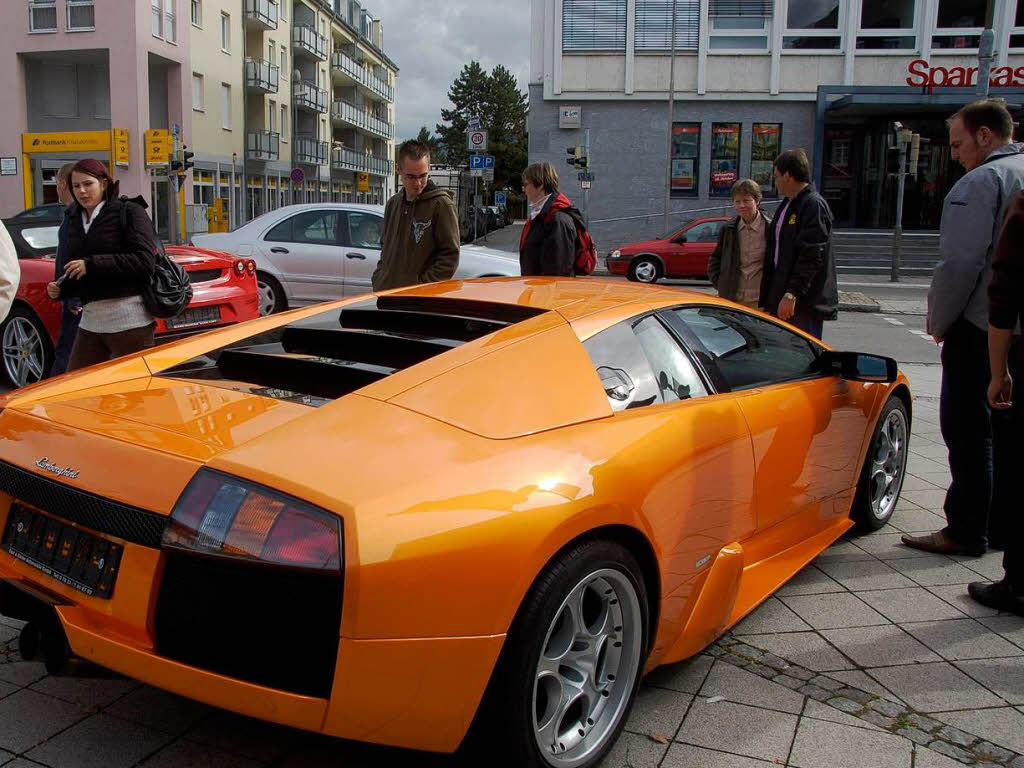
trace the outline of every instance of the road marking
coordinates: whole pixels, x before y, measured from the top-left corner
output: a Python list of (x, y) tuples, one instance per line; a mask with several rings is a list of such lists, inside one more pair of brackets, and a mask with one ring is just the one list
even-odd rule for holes
[(909, 332), (915, 335), (928, 341), (932, 341), (931, 335), (924, 331), (912, 329), (910, 329)]
[(883, 317), (884, 320), (889, 323), (896, 326), (903, 326), (904, 324), (903, 322), (887, 317)]

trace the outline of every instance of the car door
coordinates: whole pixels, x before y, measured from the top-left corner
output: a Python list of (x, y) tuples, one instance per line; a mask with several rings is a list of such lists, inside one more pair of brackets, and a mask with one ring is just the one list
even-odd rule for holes
[(678, 258), (678, 275), (692, 277), (707, 277), (708, 261), (716, 246), (719, 233), (724, 221), (712, 220), (697, 223), (687, 229), (683, 234), (687, 240), (680, 246), (680, 252)]
[(844, 498), (856, 483), (859, 471), (858, 460), (873, 404), (874, 389), (819, 372), (816, 360), (821, 347), (770, 319), (739, 311), (710, 305), (674, 308), (664, 312), (667, 322), (686, 339), (720, 391), (744, 392), (747, 396), (736, 399), (751, 431), (756, 469), (757, 527), (761, 531), (800, 513), (827, 517), (834, 513), (837, 498)]
[(265, 234), (259, 244), (264, 257), (276, 266), (288, 288), (293, 303), (304, 304), (343, 297), (343, 249), (340, 243), (339, 234), (344, 211), (337, 209), (317, 208), (300, 212), (282, 220)]
[(342, 229), (344, 291), (346, 296), (364, 294), (372, 291), (371, 279), (379, 261), (381, 250), (381, 237), (383, 230), (383, 217), (375, 213), (364, 211), (346, 211), (345, 222)]

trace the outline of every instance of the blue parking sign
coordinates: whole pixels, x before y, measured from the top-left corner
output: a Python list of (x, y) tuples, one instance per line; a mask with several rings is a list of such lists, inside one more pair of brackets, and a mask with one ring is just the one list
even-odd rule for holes
[(470, 170), (481, 170), (495, 167), (495, 156), (475, 154), (470, 156)]
[(495, 204), (502, 207), (506, 206), (506, 193), (502, 192), (495, 192)]

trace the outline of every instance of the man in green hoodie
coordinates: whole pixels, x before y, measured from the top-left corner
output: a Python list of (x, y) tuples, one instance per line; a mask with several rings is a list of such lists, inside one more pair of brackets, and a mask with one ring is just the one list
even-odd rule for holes
[(398, 165), (403, 188), (388, 201), (385, 211), (380, 260), (372, 276), (373, 291), (379, 291), (417, 284), (448, 280), (454, 275), (459, 263), (460, 235), (455, 206), (449, 195), (429, 180), (430, 155), (427, 145), (410, 139), (399, 146)]

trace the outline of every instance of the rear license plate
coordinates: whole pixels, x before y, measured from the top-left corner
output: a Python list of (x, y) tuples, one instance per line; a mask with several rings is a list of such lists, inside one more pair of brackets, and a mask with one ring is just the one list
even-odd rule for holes
[(49, 576), (88, 595), (103, 598), (111, 598), (123, 550), (123, 547), (15, 502), (11, 507), (2, 542), (2, 549), (12, 556), (40, 570)]
[(187, 309), (178, 315), (166, 320), (166, 326), (170, 329), (178, 329), (219, 323), (221, 320), (221, 310), (220, 306), (214, 306), (210, 307), (197, 307)]

